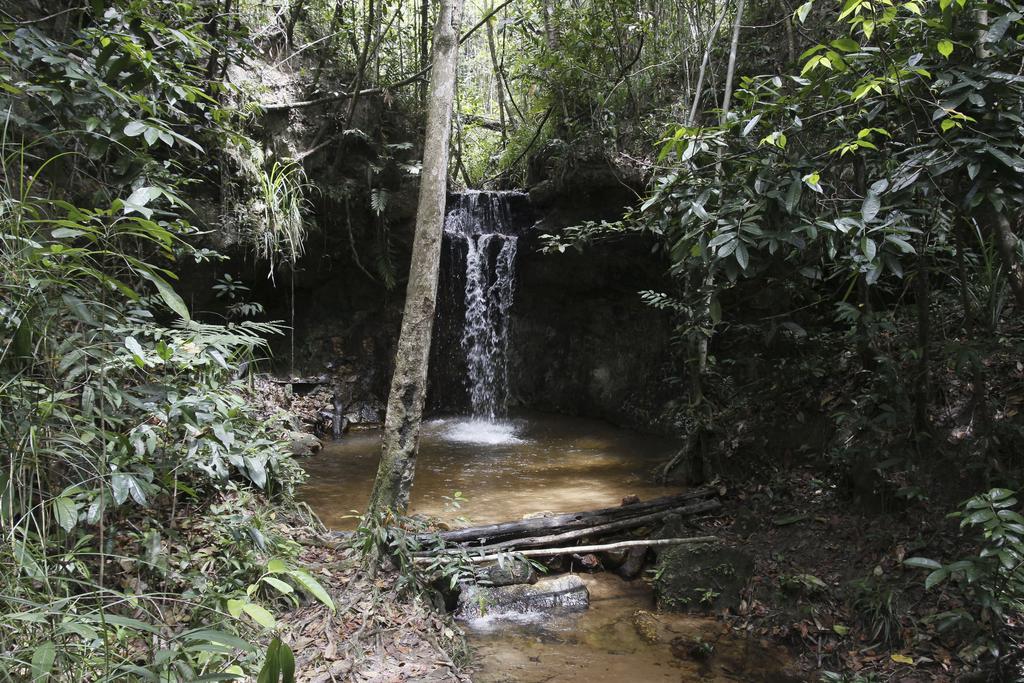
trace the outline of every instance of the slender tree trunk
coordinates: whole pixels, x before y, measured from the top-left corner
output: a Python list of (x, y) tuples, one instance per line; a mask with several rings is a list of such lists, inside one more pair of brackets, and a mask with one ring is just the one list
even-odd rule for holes
[(425, 393), (436, 298), (447, 184), (447, 171), (463, 0), (441, 0), (434, 35), (434, 51), (418, 210), (406, 300), (384, 427), (382, 457), (367, 511), (367, 521), (372, 524), (390, 513), (403, 513), (407, 510), (414, 474)]
[(727, 6), (723, 6), (721, 15), (716, 20), (709, 34), (699, 70), (697, 82), (694, 91), (691, 107), (687, 121), (687, 125), (692, 126), (696, 121), (697, 114), (698, 110), (711, 53), (715, 39), (727, 13)]
[(736, 13), (731, 42), (722, 107), (722, 111), (720, 123), (724, 126), (727, 122), (728, 115), (730, 111), (734, 77), (738, 48), (739, 36), (742, 22), (745, 0), (738, 0), (736, 8)]
[[(737, 0), (736, 15), (732, 35), (720, 121), (722, 127), (726, 124), (730, 110), (739, 36), (745, 0)], [(693, 375), (694, 386), (692, 392), (695, 404), (703, 400), (703, 378), (706, 371), (709, 339), (708, 334), (701, 332), (697, 337), (695, 352), (695, 361), (696, 365)], [(706, 257), (707, 271), (702, 282), (701, 301), (701, 324), (706, 325), (711, 317), (711, 309), (714, 293), (714, 271), (710, 257)], [(705, 52), (705, 62), (702, 66), (701, 79), (710, 50), (711, 41), (724, 19), (725, 11), (723, 7), (723, 14), (716, 22), (711, 39)], [(721, 151), (719, 153), (716, 168), (716, 176), (721, 177), (723, 172)], [(691, 119), (694, 114), (699, 96), (700, 82), (691, 111)]]
[[(430, 4), (429, 0), (421, 0), (420, 7), (420, 69), (426, 69), (429, 61), (429, 39), (428, 35), (429, 23), (429, 8)], [(418, 87), (421, 102), (425, 104), (427, 95), (427, 84), (422, 80)]]
[(495, 80), (502, 145), (504, 146), (507, 142), (506, 121), (506, 107), (504, 94), (504, 86), (501, 67), (498, 59), (493, 27), (492, 19), (488, 19), (486, 27), (488, 44)]
[(559, 39), (559, 35), (554, 16), (555, 10), (555, 0), (543, 0), (542, 5), (543, 25), (548, 49), (554, 52), (558, 50)]
[(1016, 256), (1018, 239), (1014, 233), (1008, 218), (1001, 212), (994, 212), (995, 228), (998, 248), (1009, 283), (1018, 307), (1024, 313), (1024, 282), (1022, 282), (1020, 268)]
[(290, 10), (288, 21), (286, 27), (286, 44), (289, 50), (294, 47), (294, 33), (297, 22), (302, 13), (305, 0), (294, 0)]
[(369, 0), (367, 8), (367, 15), (365, 19), (363, 39), (363, 47), (358, 57), (357, 70), (351, 89), (352, 95), (350, 99), (346, 120), (347, 125), (352, 126), (358, 101), (358, 95), (364, 80), (371, 48), (372, 36), (372, 29), (375, 22), (375, 0)]
[(931, 290), (929, 272), (928, 243), (926, 237), (923, 233), (919, 242), (919, 267), (917, 277), (917, 293), (916, 291), (918, 322), (918, 375), (915, 388), (915, 427), (919, 437), (926, 434), (931, 429), (928, 414), (928, 403), (930, 396), (930, 363), (929, 348), (931, 323), (930, 318)]

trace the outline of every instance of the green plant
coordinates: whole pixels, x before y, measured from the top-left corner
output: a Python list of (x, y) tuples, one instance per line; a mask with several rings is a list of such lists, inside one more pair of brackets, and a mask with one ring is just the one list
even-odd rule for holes
[(294, 656), (289, 646), (278, 638), (274, 638), (268, 646), (265, 662), (257, 678), (257, 683), (294, 683), (295, 677), (295, 665)]
[(854, 581), (849, 585), (847, 601), (854, 615), (871, 642), (880, 642), (890, 646), (899, 646), (902, 642), (902, 634), (900, 616), (905, 611), (901, 599), (901, 591), (872, 576)]
[(312, 186), (307, 182), (304, 168), (291, 160), (284, 162), (274, 161), (268, 169), (261, 169), (258, 174), (261, 206), (263, 210), (262, 219), (255, 224), (253, 240), (256, 256), (271, 263), (269, 276), (273, 278), (276, 260), (282, 256), (294, 265), (304, 252), (305, 229), (303, 211), (307, 204), (303, 194)]
[(1014, 492), (1008, 489), (995, 488), (966, 500), (959, 511), (951, 513), (950, 517), (961, 519), (960, 528), (975, 531), (980, 547), (976, 553), (947, 564), (925, 557), (911, 557), (903, 561), (904, 566), (931, 569), (925, 581), (925, 587), (931, 589), (949, 582), (959, 583), (969, 599), (970, 608), (955, 610), (939, 615), (940, 627), (944, 630), (965, 622), (982, 626), (986, 634), (979, 645), (994, 657), (1015, 656), (1008, 648), (1013, 635), (1008, 623), (1024, 609), (1024, 517), (1016, 509), (1018, 502)]

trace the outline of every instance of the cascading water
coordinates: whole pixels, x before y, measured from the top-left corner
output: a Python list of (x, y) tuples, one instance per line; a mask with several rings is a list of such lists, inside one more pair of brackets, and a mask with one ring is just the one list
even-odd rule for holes
[[(507, 389), (508, 313), (512, 303), (514, 287), (514, 269), (517, 246), (517, 237), (492, 234), (466, 237), (467, 253), (466, 286), (465, 293), (466, 313), (462, 344), (466, 354), (471, 405), (473, 416), (494, 420), (505, 412), (507, 405)], [(497, 251), (492, 273), (491, 257)]]
[(446, 217), (445, 231), (452, 247), (465, 252), (464, 293), (465, 312), (460, 342), (464, 356), (470, 408), (473, 420), (453, 426), (452, 438), (493, 443), (514, 439), (513, 425), (499, 421), (507, 412), (509, 378), (508, 367), (510, 312), (514, 299), (518, 236), (514, 231), (509, 204), (510, 197), (524, 197), (519, 193), (469, 191), (456, 195)]

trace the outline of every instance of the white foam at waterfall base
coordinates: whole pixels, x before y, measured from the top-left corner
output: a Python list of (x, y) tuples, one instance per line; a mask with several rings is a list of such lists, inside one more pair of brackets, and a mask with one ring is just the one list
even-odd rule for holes
[(517, 435), (521, 427), (510, 421), (494, 421), (483, 419), (438, 420), (439, 435), (446, 440), (454, 442), (488, 445), (518, 444), (525, 441)]

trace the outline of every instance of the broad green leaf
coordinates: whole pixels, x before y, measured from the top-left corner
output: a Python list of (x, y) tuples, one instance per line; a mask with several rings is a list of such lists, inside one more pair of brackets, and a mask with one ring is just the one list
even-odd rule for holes
[(939, 41), (937, 45), (937, 50), (944, 58), (948, 58), (952, 53), (954, 49), (954, 44), (949, 39), (944, 39)]
[(266, 571), (269, 573), (288, 573), (288, 568), (285, 562), (279, 558), (272, 558), (267, 562)]
[(842, 37), (831, 41), (830, 45), (838, 50), (845, 52), (854, 52), (860, 49), (860, 45), (855, 41), (848, 37)]
[(873, 191), (869, 191), (862, 204), (861, 211), (862, 219), (865, 224), (869, 223), (876, 217), (879, 212), (881, 207), (881, 203), (879, 195)]
[(276, 620), (270, 612), (258, 604), (247, 602), (242, 605), (242, 610), (248, 615), (257, 623), (267, 629), (273, 629), (276, 625)]
[(151, 271), (144, 270), (139, 273), (147, 279), (154, 283), (161, 298), (173, 312), (177, 313), (184, 321), (190, 322), (191, 318), (187, 307), (183, 300), (165, 280)]
[(929, 589), (943, 582), (948, 577), (949, 573), (946, 568), (941, 568), (935, 570), (928, 575), (925, 582), (925, 588)]
[(902, 565), (908, 567), (936, 570), (941, 568), (941, 564), (936, 561), (929, 558), (919, 557), (911, 557), (903, 560)]
[(790, 184), (785, 195), (784, 206), (785, 209), (788, 214), (793, 215), (798, 207), (802, 192), (803, 182), (794, 180)]
[(273, 587), (283, 594), (290, 594), (294, 592), (294, 588), (289, 584), (277, 578), (269, 576), (265, 576), (260, 580)]
[(234, 599), (229, 599), (227, 602), (227, 608), (230, 615), (235, 618), (239, 617), (246, 602), (242, 600)]
[(197, 630), (186, 632), (180, 636), (183, 640), (195, 642), (208, 642), (222, 645), (239, 650), (250, 652), (254, 650), (254, 646), (249, 642), (234, 635), (223, 631), (210, 629), (197, 629)]
[(53, 500), (54, 513), (57, 519), (58, 523), (66, 532), (70, 532), (76, 525), (78, 520), (78, 505), (70, 498), (66, 496), (61, 496)]
[(749, 254), (746, 245), (741, 241), (737, 239), (736, 242), (735, 257), (741, 269), (746, 270), (749, 262)]
[(32, 683), (44, 683), (50, 679), (56, 657), (56, 645), (51, 641), (46, 641), (34, 650), (31, 662)]
[(293, 569), (288, 573), (295, 581), (299, 583), (304, 590), (333, 611), (335, 609), (335, 605), (332, 599), (320, 583), (308, 573), (300, 569)]
[(796, 9), (795, 15), (801, 23), (804, 23), (811, 10), (813, 6), (813, 0), (809, 0)]
[(145, 123), (141, 121), (131, 121), (123, 129), (124, 134), (130, 137), (135, 137), (142, 134), (149, 126)]

